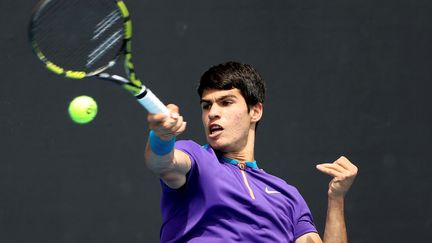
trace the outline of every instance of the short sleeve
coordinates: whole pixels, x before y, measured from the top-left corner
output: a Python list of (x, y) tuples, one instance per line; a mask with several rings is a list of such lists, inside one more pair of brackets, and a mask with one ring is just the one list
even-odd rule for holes
[[(197, 157), (196, 152), (194, 152), (198, 147), (198, 150), (200, 146), (194, 142), (190, 140), (180, 140), (175, 143), (175, 149), (177, 149), (183, 152), (188, 155), (191, 161), (191, 168), (187, 174), (186, 175), (186, 181), (185, 185), (189, 182), (191, 177), (195, 174)], [(178, 191), (185, 187), (186, 186), (183, 186), (177, 189), (173, 189), (169, 187), (161, 180), (160, 179), (161, 186), (164, 192), (171, 192)]]
[(295, 239), (296, 239), (305, 234), (313, 232), (317, 233), (316, 227), (314, 223), (312, 215), (309, 208), (308, 207), (306, 202), (303, 198), (299, 192), (297, 202), (298, 204), (295, 211), (296, 212), (295, 216), (294, 235)]

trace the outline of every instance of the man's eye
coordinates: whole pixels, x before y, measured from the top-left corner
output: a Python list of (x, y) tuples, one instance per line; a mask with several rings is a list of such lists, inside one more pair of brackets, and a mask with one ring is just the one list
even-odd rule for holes
[(211, 106), (210, 104), (206, 103), (202, 103), (201, 106), (202, 109), (205, 110), (209, 109)]
[(230, 100), (225, 100), (223, 101), (222, 102), (223, 107), (224, 106), (228, 106), (234, 103)]

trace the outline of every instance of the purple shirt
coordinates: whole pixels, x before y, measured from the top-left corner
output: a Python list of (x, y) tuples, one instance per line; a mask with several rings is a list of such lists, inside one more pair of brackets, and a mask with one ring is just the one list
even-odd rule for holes
[(201, 146), (192, 141), (178, 141), (175, 146), (180, 150), (188, 154), (192, 162), (191, 170), (187, 175), (187, 180), (185, 185), (178, 189), (171, 189), (162, 182), (162, 191), (161, 206), (163, 223), (160, 231), (161, 242), (195, 242), (199, 243), (222, 242), (226, 243), (233, 242), (294, 242), (297, 237), (309, 232), (317, 232), (309, 208), (297, 189), (289, 185), (284, 181), (261, 170), (248, 167), (242, 170), (229, 159), (217, 156), (212, 148), (206, 145)]

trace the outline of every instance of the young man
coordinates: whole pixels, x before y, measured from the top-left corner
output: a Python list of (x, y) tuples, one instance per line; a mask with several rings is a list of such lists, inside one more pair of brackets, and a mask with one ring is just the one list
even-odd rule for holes
[[(314, 225), (311, 213), (306, 203), (296, 189), (280, 179), (267, 173), (259, 168), (254, 156), (254, 147), (256, 127), (262, 116), (265, 91), (265, 83), (252, 66), (233, 62), (228, 62), (210, 68), (201, 78), (198, 90), (201, 100), (202, 120), (208, 144), (201, 146), (192, 141), (175, 141), (176, 136), (184, 132), (186, 125), (176, 105), (167, 105), (172, 114), (168, 118), (163, 114), (148, 114), (148, 120), (151, 131), (145, 153), (146, 163), (149, 169), (161, 178), (162, 192), (161, 206), (163, 222), (160, 234), (161, 242), (290, 242), (303, 243), (322, 242)], [(316, 166), (319, 170), (333, 177), (328, 189), (328, 208), (324, 238), (324, 242), (347, 242), (347, 238), (344, 217), (344, 196), (353, 182), (358, 170), (346, 157), (341, 157), (334, 162)]]

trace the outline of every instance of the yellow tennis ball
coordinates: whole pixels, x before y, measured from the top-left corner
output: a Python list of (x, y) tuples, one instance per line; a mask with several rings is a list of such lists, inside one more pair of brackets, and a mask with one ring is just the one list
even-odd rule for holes
[(82, 95), (84, 96), (79, 96), (75, 98), (70, 102), (68, 110), (70, 116), (72, 120), (76, 123), (83, 124), (91, 122), (95, 117), (97, 113), (98, 109), (98, 108), (97, 104), (93, 98), (88, 96)]

